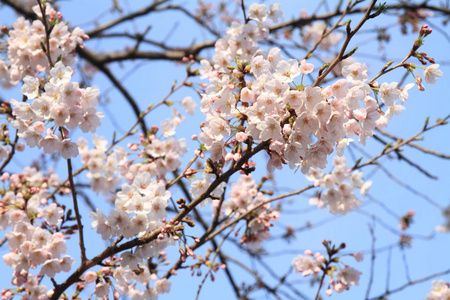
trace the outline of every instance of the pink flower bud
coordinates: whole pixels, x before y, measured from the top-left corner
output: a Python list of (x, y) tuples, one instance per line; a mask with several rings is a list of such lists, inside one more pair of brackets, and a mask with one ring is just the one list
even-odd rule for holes
[(325, 257), (323, 255), (319, 255), (321, 256), (316, 257), (317, 262), (322, 263), (326, 262), (325, 261)]
[(40, 121), (38, 121), (33, 124), (33, 128), (34, 128), (36, 133), (41, 134), (43, 134), (45, 131), (45, 126), (44, 122)]
[(184, 174), (186, 176), (191, 176), (197, 173), (197, 171), (193, 169), (187, 169)]
[(84, 280), (86, 284), (89, 284), (95, 281), (98, 277), (96, 272), (92, 271), (87, 271), (89, 272), (86, 272), (84, 276)]
[(4, 172), (0, 178), (1, 181), (3, 182), (9, 179), (10, 178), (10, 174), (7, 172), (5, 172), (5, 174)]
[(359, 262), (363, 261), (364, 257), (363, 253), (359, 252), (357, 252), (353, 254), (354, 257), (357, 262)]
[(230, 161), (234, 159), (234, 154), (230, 153), (227, 153), (225, 157), (225, 161)]
[(15, 146), (16, 151), (21, 152), (23, 152), (25, 148), (25, 144), (23, 143), (17, 143)]
[(236, 135), (236, 140), (239, 142), (245, 142), (247, 140), (248, 136), (248, 135), (243, 132), (238, 132)]

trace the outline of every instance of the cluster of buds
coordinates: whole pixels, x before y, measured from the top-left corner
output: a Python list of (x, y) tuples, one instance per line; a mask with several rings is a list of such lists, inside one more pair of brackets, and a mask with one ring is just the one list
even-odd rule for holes
[(161, 231), (158, 235), (158, 239), (162, 240), (166, 238), (167, 237), (173, 237), (174, 240), (178, 240), (178, 238), (181, 234), (181, 231), (184, 230), (184, 225), (180, 224), (180, 222), (172, 219), (169, 220), (169, 222), (166, 222), (166, 218), (163, 218), (161, 222), (166, 223), (161, 227)]
[(247, 229), (242, 237), (240, 241), (241, 244), (246, 244), (248, 249), (256, 251), (263, 249), (261, 243), (266, 240), (270, 239), (270, 228), (274, 225), (270, 222), (276, 222), (278, 219), (280, 214), (277, 210), (268, 209), (268, 210), (257, 214), (248, 218), (248, 222)]
[[(214, 258), (211, 258), (211, 254), (214, 253), (214, 249), (210, 248), (206, 251), (205, 257), (201, 256), (197, 257), (198, 262), (195, 263), (190, 266), (191, 274), (191, 276), (201, 276), (202, 274), (202, 269), (201, 271), (202, 266), (204, 266), (209, 269), (210, 269), (214, 272), (216, 272), (221, 269), (226, 269), (226, 265), (227, 264), (214, 262)], [(215, 277), (213, 273), (210, 273), (211, 282), (215, 280)]]
[(427, 53), (423, 52), (414, 51), (413, 56), (417, 58), (423, 65), (427, 65), (428, 63), (428, 62), (433, 64), (435, 63), (435, 59), (431, 57), (429, 57)]
[(196, 258), (196, 254), (194, 252), (188, 245), (184, 244), (184, 250), (181, 244), (179, 248), (180, 258), (182, 262), (186, 262), (187, 257), (189, 256), (193, 258), (194, 259)]
[(423, 25), (420, 30), (419, 33), (419, 37), (415, 40), (414, 45), (412, 49), (412, 51), (416, 51), (418, 49), (423, 45), (425, 37), (432, 33), (432, 29), (427, 26), (429, 25)]
[[(145, 263), (140, 263), (134, 253), (127, 251), (121, 254), (120, 258), (114, 255), (105, 260), (101, 269), (97, 271), (87, 271), (81, 278), (83, 281), (77, 284), (76, 290), (73, 296), (74, 300), (90, 283), (95, 283), (94, 295), (101, 298), (106, 297), (113, 288), (113, 299), (118, 299), (122, 296), (129, 297), (133, 296), (137, 299), (147, 299), (151, 295), (155, 296), (161, 293), (167, 293), (170, 289), (170, 282), (166, 279), (158, 279), (157, 272), (158, 265), (167, 265), (171, 263), (167, 259), (166, 251), (161, 251), (155, 254)], [(146, 287), (142, 292), (136, 284), (128, 285), (132, 281), (139, 282)], [(148, 287), (151, 281), (155, 281), (154, 288)], [(116, 284), (112, 283), (114, 279)]]

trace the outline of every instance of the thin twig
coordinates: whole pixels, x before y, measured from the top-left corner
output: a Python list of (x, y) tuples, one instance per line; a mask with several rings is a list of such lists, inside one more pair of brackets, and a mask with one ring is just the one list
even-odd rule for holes
[(15, 153), (15, 147), (18, 141), (18, 131), (16, 130), (14, 141), (11, 145), (11, 150), (5, 160), (0, 167), (0, 173), (4, 171), (3, 170), (9, 163), (13, 157)]
[(371, 256), (370, 269), (368, 286), (366, 292), (365, 299), (369, 298), (370, 293), (374, 278), (375, 266), (376, 253), (375, 249), (376, 249), (375, 245), (376, 241), (375, 231), (375, 227), (376, 223), (374, 218), (372, 224), (369, 224), (369, 231), (372, 238), (371, 249)]
[[(450, 159), (450, 155), (445, 154), (426, 148), (418, 144), (412, 142), (408, 142), (410, 143), (405, 144), (411, 147), (415, 148), (425, 153), (433, 155), (440, 158), (446, 159)], [(397, 137), (392, 134), (385, 131), (379, 128), (377, 128), (376, 131), (377, 131), (383, 135), (386, 136), (395, 141), (400, 140), (402, 139), (398, 137)]]
[[(348, 32), (345, 40), (338, 54), (334, 60), (324, 72), (320, 75), (317, 78), (313, 85), (314, 86), (318, 86), (323, 80), (333, 69), (339, 62), (341, 62), (347, 47), (353, 37), (363, 25), (370, 17), (370, 13), (375, 5), (376, 1), (378, 0), (372, 0), (370, 5), (369, 6), (366, 10), (365, 14), (361, 20), (354, 29)], [(348, 27), (350, 26), (349, 24)]]
[(386, 299), (386, 297), (390, 295), (398, 292), (410, 286), (414, 285), (418, 283), (424, 282), (437, 277), (441, 277), (442, 276), (450, 273), (450, 269), (444, 271), (432, 274), (422, 278), (412, 281), (406, 283), (394, 289), (387, 291), (384, 293), (376, 297), (369, 299), (372, 300), (381, 300)]
[(398, 141), (394, 146), (387, 147), (379, 154), (365, 162), (366, 163), (355, 165), (355, 166), (351, 168), (351, 171), (362, 168), (362, 167), (374, 164), (379, 158), (392, 152), (395, 151), (406, 144), (412, 141), (417, 140), (418, 137), (423, 133), (430, 130), (442, 125), (445, 125), (447, 120), (450, 118), (450, 114), (443, 119), (438, 120), (434, 125), (429, 126), (427, 121), (423, 129), (421, 130), (410, 138), (402, 141)]
[(68, 179), (69, 179), (72, 197), (74, 210), (76, 218), (77, 225), (79, 233), (79, 243), (81, 255), (81, 260), (82, 264), (87, 260), (83, 232), (83, 225), (81, 221), (81, 215), (79, 211), (78, 204), (73, 176), (72, 171), (73, 173), (71, 159), (67, 159), (68, 175)]
[(49, 27), (48, 20), (46, 14), (46, 5), (42, 3), (42, 0), (37, 0), (38, 5), (42, 16), (42, 22), (44, 26), (46, 35), (45, 38), (46, 45), (46, 49), (44, 49), (47, 56), (48, 62), (50, 66), (50, 68), (53, 68), (53, 63), (51, 58), (50, 45), (50, 36), (52, 28)]
[(241, 9), (243, 13), (244, 18), (244, 22), (247, 24), (249, 20), (248, 19), (246, 15), (246, 10), (244, 2), (244, 0), (241, 0)]
[(409, 268), (405, 251), (405, 249), (404, 247), (400, 247), (400, 250), (402, 255), (402, 259), (405, 270), (405, 275), (408, 282), (411, 282), (411, 278)]
[(196, 156), (190, 160), (181, 174), (177, 176), (177, 177), (166, 184), (166, 189), (168, 189), (175, 184), (184, 177), (186, 172), (196, 160), (197, 160), (198, 156)]
[(213, 257), (210, 261), (211, 261), (209, 268), (198, 287), (198, 288), (195, 300), (196, 299), (197, 300), (200, 294), (202, 288), (208, 276), (211, 272), (213, 269), (213, 263), (217, 257), (220, 251), (222, 246), (226, 240), (229, 235), (234, 231), (236, 224), (235, 225), (231, 227), (229, 232), (225, 235), (218, 246), (215, 250), (215, 253)]

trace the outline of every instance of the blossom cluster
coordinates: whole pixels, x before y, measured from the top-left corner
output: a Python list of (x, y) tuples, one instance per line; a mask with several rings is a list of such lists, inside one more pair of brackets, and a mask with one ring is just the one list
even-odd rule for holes
[[(114, 279), (116, 283), (113, 288), (115, 298), (122, 296), (132, 299), (157, 299), (159, 294), (170, 292), (171, 282), (164, 278), (158, 278), (154, 270), (150, 270), (147, 263), (138, 263), (135, 256), (131, 255), (129, 251), (121, 256), (118, 260), (114, 255), (113, 259), (106, 260), (107, 266), (102, 267), (100, 271), (88, 271), (82, 276), (83, 284), (78, 286), (78, 294), (87, 286), (95, 282), (95, 287), (94, 294), (98, 297), (103, 298), (109, 295), (111, 287), (111, 282), (110, 278)], [(165, 254), (163, 250), (159, 255), (155, 253), (154, 257), (163, 258), (165, 261)], [(149, 287), (149, 281), (154, 281), (154, 287)], [(143, 285), (144, 289), (140, 289), (136, 283)], [(134, 267), (128, 266), (130, 262)]]
[(167, 174), (176, 170), (182, 163), (180, 159), (188, 150), (185, 139), (183, 138), (177, 139), (173, 137), (169, 137), (163, 140), (156, 137), (153, 135), (148, 143), (144, 143), (145, 147), (143, 151), (143, 157), (146, 159), (144, 163), (134, 163), (126, 176), (127, 180), (132, 180), (136, 174), (143, 172), (149, 172), (153, 177), (164, 178)]
[[(130, 154), (127, 150), (117, 145), (108, 147), (108, 142), (106, 138), (95, 135), (92, 137), (94, 148), (90, 149), (87, 140), (81, 137), (77, 141), (82, 162), (89, 171), (86, 175), (90, 180), (92, 191), (106, 195), (113, 193), (115, 194), (116, 188), (124, 178), (128, 183), (132, 183), (137, 175), (146, 172), (152, 177), (164, 179), (167, 173), (175, 171), (181, 164), (181, 156), (187, 152), (187, 149), (184, 138), (178, 139), (172, 137), (162, 140), (152, 135), (146, 142), (142, 135), (140, 144), (128, 144), (128, 149), (132, 151)], [(130, 159), (137, 153), (139, 159)]]
[[(320, 252), (316, 252), (314, 256), (315, 259), (312, 258), (311, 255), (300, 255), (293, 259), (292, 264), (296, 273), (300, 273), (301, 272), (304, 277), (308, 276), (312, 274), (319, 273), (321, 269), (320, 268), (317, 264), (321, 264), (325, 262), (325, 258)], [(305, 252), (309, 254), (311, 253), (307, 252)]]
[[(149, 298), (156, 299), (158, 293), (164, 293), (170, 291), (170, 282), (166, 279), (156, 277), (155, 270), (150, 270), (146, 261), (151, 258), (161, 257), (164, 249), (175, 242), (175, 238), (165, 238), (165, 233), (172, 237), (172, 225), (165, 223), (167, 203), (172, 194), (166, 189), (166, 174), (174, 171), (180, 166), (181, 162), (180, 158), (187, 150), (184, 139), (176, 139), (171, 136), (165, 139), (158, 139), (155, 134), (158, 130), (153, 128), (152, 135), (146, 139), (142, 134), (140, 144), (127, 144), (130, 152), (119, 146), (107, 147), (108, 142), (105, 138), (94, 135), (93, 140), (94, 148), (89, 150), (87, 140), (80, 138), (78, 142), (82, 161), (88, 170), (87, 176), (91, 181), (91, 186), (94, 191), (109, 195), (114, 192), (113, 199), (114, 207), (107, 216), (99, 209), (91, 213), (92, 225), (105, 241), (115, 237), (130, 238), (143, 235), (159, 228), (164, 228), (158, 239), (129, 251), (124, 252), (117, 258), (107, 262), (108, 266), (97, 272), (89, 271), (84, 276), (85, 285), (96, 281), (95, 295), (102, 298), (108, 294), (111, 283), (106, 278), (114, 278), (115, 286), (119, 289), (114, 292), (135, 299)], [(126, 181), (118, 192), (114, 191), (123, 178)], [(153, 288), (148, 287), (149, 281), (156, 281)], [(142, 283), (144, 290), (133, 284), (137, 282)]]
[(118, 146), (114, 147), (114, 151), (108, 155), (106, 146), (108, 142), (105, 138), (94, 135), (92, 139), (94, 145), (94, 149), (89, 149), (87, 140), (81, 137), (77, 141), (81, 158), (81, 162), (87, 167), (88, 171), (86, 175), (90, 180), (90, 184), (92, 191), (106, 195), (115, 192), (118, 185), (121, 181), (121, 173), (126, 167), (128, 160), (128, 156), (124, 149)]
[[(201, 110), (207, 117), (199, 137), (205, 149), (210, 151), (212, 161), (226, 160), (231, 157), (236, 161), (243, 151), (243, 144), (255, 141), (270, 141), (268, 170), (281, 169), (283, 164), (288, 164), (290, 168), (300, 167), (304, 174), (312, 167), (324, 169), (328, 158), (336, 146), (345, 147), (346, 137), (359, 136), (358, 141), (363, 144), (375, 133), (374, 129), (385, 127), (394, 114), (399, 114), (405, 108), (395, 100), (402, 103), (408, 99), (408, 90), (415, 84), (410, 84), (400, 89), (397, 82), (377, 84), (368, 82), (368, 69), (365, 64), (356, 62), (343, 67), (342, 74), (345, 78), (338, 80), (329, 86), (323, 88), (316, 86), (303, 86), (303, 76), (312, 73), (315, 67), (304, 60), (285, 59), (277, 47), (265, 51), (258, 47), (258, 42), (266, 37), (268, 29), (262, 21), (267, 17), (264, 13), (265, 9), (259, 9), (260, 17), (254, 19), (257, 23), (250, 22), (245, 24), (233, 23), (224, 38), (217, 40), (212, 66), (208, 61), (202, 61), (201, 74), (209, 79), (210, 83), (202, 97)], [(441, 74), (429, 66), (424, 73), (435, 73), (434, 79)], [(386, 112), (382, 112), (377, 97), (387, 106)]]
[[(7, 49), (7, 60), (0, 60), (0, 78), (4, 87), (14, 86), (27, 76), (37, 77), (38, 73), (50, 71), (50, 65), (45, 47), (46, 47), (46, 29), (41, 19), (36, 20), (31, 23), (23, 17), (19, 17), (8, 32)], [(47, 20), (46, 21), (54, 24), (49, 36), (49, 55), (52, 62), (56, 62), (59, 58), (65, 66), (73, 66), (76, 61), (75, 48), (82, 45), (83, 40), (88, 38), (86, 34), (78, 26), (71, 31), (67, 24), (61, 21), (61, 14), (54, 10), (47, 2), (45, 11)], [(40, 18), (43, 18), (38, 4), (32, 7), (33, 12)]]
[[(35, 269), (41, 265), (40, 274), (53, 278), (55, 274), (63, 271), (68, 272), (75, 260), (70, 255), (60, 256), (66, 252), (67, 248), (64, 234), (60, 232), (51, 233), (47, 230), (32, 225), (28, 222), (24, 221), (20, 221), (15, 225), (13, 230), (8, 232), (6, 236), (8, 240), (8, 246), (11, 252), (3, 256), (4, 262), (15, 270), (13, 281), (19, 286), (25, 282), (30, 269)], [(46, 207), (46, 212), (48, 215), (57, 216), (60, 222), (63, 213), (62, 209), (55, 204)]]
[[(216, 178), (215, 174), (207, 172), (203, 172), (201, 179), (197, 177), (197, 180), (192, 181), (191, 185), (190, 192), (193, 197), (197, 197), (207, 191), (210, 186), (211, 182)], [(201, 203), (201, 207), (212, 201), (212, 197), (219, 198), (226, 186), (227, 183), (221, 182), (214, 190), (210, 192), (208, 197)], [(207, 162), (204, 164), (206, 169), (209, 167)]]
[[(271, 235), (269, 231), (273, 223), (278, 221), (280, 215), (279, 211), (272, 209), (270, 203), (265, 203), (268, 198), (261, 190), (261, 186), (257, 184), (251, 175), (247, 175), (241, 174), (239, 178), (235, 183), (231, 184), (231, 188), (229, 192), (229, 198), (223, 202), (222, 207), (223, 214), (231, 218), (238, 218), (246, 214), (249, 214), (246, 219), (248, 220), (247, 230), (241, 239), (241, 243), (245, 243), (248, 249), (255, 251), (262, 249), (262, 242), (269, 239)], [(217, 207), (219, 200), (213, 201), (213, 208)]]
[[(115, 207), (107, 216), (99, 209), (91, 213), (92, 225), (102, 237), (105, 240), (121, 236), (125, 238), (131, 238), (135, 236), (141, 236), (163, 226), (165, 221), (167, 203), (172, 194), (165, 187), (165, 182), (161, 180), (155, 180), (149, 172), (144, 172), (133, 176), (132, 184), (126, 183), (122, 185), (121, 190), (116, 194)], [(154, 272), (148, 268), (147, 260), (156, 257), (169, 245), (174, 244), (174, 239), (165, 237), (164, 233), (161, 233), (158, 239), (146, 244), (139, 246), (132, 250), (121, 253), (120, 258), (108, 263), (112, 266), (101, 271), (103, 277), (108, 276), (113, 277), (122, 295), (138, 299), (142, 297), (156, 297), (158, 293), (169, 292), (171, 283), (165, 279), (158, 280)], [(101, 298), (108, 294), (109, 283), (104, 280), (97, 280), (95, 294)], [(138, 282), (146, 286), (150, 280), (157, 280), (154, 288), (146, 288), (142, 291), (131, 283)], [(87, 279), (90, 275), (88, 271), (85, 275), (86, 284), (96, 281)], [(173, 229), (171, 224), (163, 227), (169, 232)]]
[[(14, 270), (11, 282), (18, 287), (24, 287), (29, 295), (40, 296), (43, 300), (46, 296), (47, 288), (41, 282), (41, 277), (45, 275), (52, 278), (61, 271), (68, 272), (75, 260), (70, 256), (65, 254), (68, 248), (65, 242), (67, 235), (74, 232), (70, 227), (62, 223), (69, 221), (70, 216), (64, 217), (64, 208), (55, 203), (48, 203), (47, 199), (50, 190), (59, 186), (60, 182), (58, 177), (54, 172), (47, 175), (35, 168), (27, 167), (20, 173), (14, 174), (4, 173), (0, 179), (6, 188), (1, 191), (0, 208), (0, 228), (5, 229), (12, 227), (5, 235), (10, 252), (3, 256), (4, 263)], [(2, 290), (2, 294), (12, 296), (16, 293), (21, 291), (21, 289)], [(33, 274), (32, 270), (38, 270), (38, 275)]]
[(117, 197), (115, 201), (115, 209), (111, 210), (109, 216), (105, 216), (101, 210), (97, 208), (96, 212), (92, 212), (90, 216), (93, 220), (92, 225), (102, 237), (106, 241), (113, 237), (122, 235), (126, 238), (130, 238), (136, 235), (141, 236), (157, 228), (161, 220), (166, 217), (167, 200), (171, 197), (171, 193), (165, 189), (165, 182), (154, 180), (149, 172), (144, 172), (137, 175), (134, 179), (132, 184), (123, 184), (120, 191), (117, 193)]
[[(117, 237), (131, 238), (135, 236), (141, 236), (163, 226), (164, 231), (160, 234), (157, 239), (149, 243), (139, 246), (132, 250), (121, 253), (120, 258), (114, 261), (110, 261), (111, 267), (102, 271), (105, 275), (113, 277), (122, 295), (138, 299), (142, 297), (156, 297), (158, 293), (169, 292), (171, 283), (165, 279), (157, 280), (153, 289), (146, 288), (142, 291), (131, 283), (138, 282), (147, 287), (149, 280), (156, 280), (157, 278), (153, 271), (148, 268), (147, 260), (156, 257), (168, 246), (174, 243), (174, 239), (165, 237), (165, 231), (170, 234), (174, 226), (170, 224), (165, 224), (167, 202), (171, 195), (165, 186), (165, 182), (161, 180), (155, 180), (149, 172), (144, 172), (135, 176), (131, 184), (123, 184), (121, 190), (117, 193), (115, 201), (115, 209), (111, 210), (108, 216), (104, 215), (102, 210), (98, 209), (90, 214), (90, 218), (93, 219), (92, 225), (105, 241)], [(100, 297), (108, 295), (108, 281), (102, 280), (97, 282), (95, 294)], [(96, 280), (89, 280), (88, 284)]]
[[(322, 21), (317, 21), (309, 25), (305, 26), (302, 36), (302, 42), (306, 45), (314, 45), (319, 43), (319, 47), (326, 50), (331, 48), (337, 44), (342, 38), (342, 34), (338, 32), (332, 32), (324, 37), (323, 34), (327, 27), (326, 23)], [(306, 17), (308, 16), (303, 16)]]
[[(18, 131), (18, 136), (25, 139), (28, 146), (43, 148), (44, 153), (52, 153), (58, 150), (63, 158), (67, 159), (77, 156), (79, 152), (77, 144), (73, 142), (67, 137), (69, 133), (68, 130), (72, 130), (78, 127), (84, 132), (95, 132), (96, 128), (100, 126), (100, 118), (104, 115), (95, 109), (98, 104), (99, 90), (91, 87), (85, 88), (80, 88), (78, 82), (70, 82), (73, 72), (73, 68), (64, 65), (60, 60), (50, 71), (50, 79), (45, 83), (42, 93), (40, 89), (41, 83), (39, 78), (27, 75), (24, 79), (24, 84), (22, 88), (22, 93), (30, 99), (34, 99), (31, 103), (12, 100), (13, 107), (13, 115), (17, 118), (11, 123)], [(55, 125), (60, 129), (61, 136), (55, 134)], [(47, 129), (46, 125), (51, 125)]]
[(44, 209), (40, 206), (48, 204), (47, 199), (50, 189), (57, 187), (60, 183), (59, 176), (55, 173), (51, 172), (47, 175), (33, 167), (25, 167), (22, 172), (10, 175), (6, 171), (0, 178), (6, 188), (2, 189), (0, 203), (0, 229), (4, 230), (9, 227), (13, 227), (20, 222), (30, 222), (37, 217), (41, 218), (44, 217), (48, 225), (55, 225), (59, 223), (60, 213), (60, 207), (53, 204)]
[[(300, 255), (293, 259), (292, 264), (296, 273), (302, 273), (302, 276), (308, 276), (312, 274), (316, 274), (321, 271), (326, 272), (326, 274), (330, 276), (330, 284), (336, 292), (340, 293), (345, 290), (349, 290), (351, 286), (358, 285), (361, 273), (348, 265), (339, 263), (337, 268), (330, 267), (331, 263), (335, 261), (340, 261), (335, 259), (331, 260), (327, 260), (325, 256), (318, 252), (314, 253), (310, 250), (306, 250), (304, 255)], [(363, 260), (363, 256), (361, 252), (357, 252), (352, 255), (358, 263)], [(327, 295), (332, 295), (332, 291), (329, 287), (326, 291)]]
[(352, 190), (359, 189), (361, 195), (364, 196), (368, 193), (372, 182), (368, 181), (364, 182), (362, 178), (363, 173), (359, 171), (350, 172), (349, 169), (346, 158), (342, 156), (343, 157), (335, 157), (333, 160), (334, 169), (328, 174), (323, 175), (321, 169), (317, 168), (311, 168), (306, 177), (309, 180), (314, 181), (315, 186), (320, 186), (326, 190), (319, 195), (310, 199), (310, 205), (316, 205), (320, 209), (327, 207), (332, 214), (340, 214), (344, 215), (349, 212), (359, 207), (362, 203), (355, 195)]

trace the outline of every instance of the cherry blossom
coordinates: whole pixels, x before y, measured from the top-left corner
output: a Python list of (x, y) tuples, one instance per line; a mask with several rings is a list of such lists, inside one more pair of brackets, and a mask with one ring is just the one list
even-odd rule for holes
[(434, 84), (437, 82), (437, 78), (444, 76), (442, 71), (437, 68), (439, 68), (439, 64), (434, 64), (429, 66), (424, 70), (424, 78), (426, 83), (430, 84)]
[(296, 273), (302, 272), (302, 276), (307, 276), (311, 274), (319, 272), (318, 271), (318, 269), (315, 264), (313, 259), (311, 257), (299, 255), (299, 256), (295, 258), (292, 262), (292, 264)]
[(436, 300), (445, 299), (449, 297), (450, 297), (450, 291), (449, 284), (444, 282), (443, 280), (439, 280), (437, 281), (433, 281), (431, 290), (425, 299), (426, 300)]

